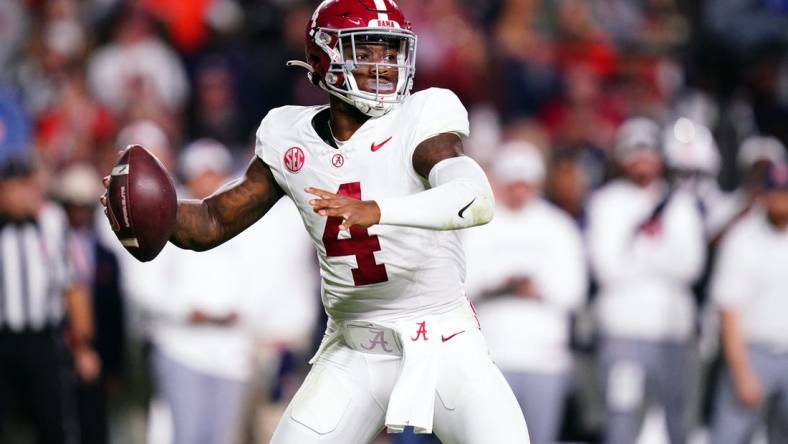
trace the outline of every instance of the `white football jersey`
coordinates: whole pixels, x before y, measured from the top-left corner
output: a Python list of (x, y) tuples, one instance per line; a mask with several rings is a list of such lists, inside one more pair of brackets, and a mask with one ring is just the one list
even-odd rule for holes
[(322, 299), (327, 312), (334, 320), (390, 320), (419, 313), (441, 312), (463, 302), (465, 269), (464, 256), (457, 232), (382, 225), (365, 228), (355, 226), (348, 232), (339, 232), (341, 218), (320, 216), (314, 212), (308, 201), (316, 197), (303, 191), (307, 187), (314, 187), (364, 200), (409, 195), (425, 190), (429, 186), (412, 167), (412, 154), (419, 143), (441, 133), (470, 134), (467, 112), (457, 97), (449, 90), (431, 88), (414, 94), (383, 116), (369, 119), (337, 149), (324, 142), (312, 125), (313, 117), (328, 106), (287, 106), (271, 110), (263, 120), (256, 134), (256, 153), (270, 168), (278, 184), (295, 203), (318, 252), (322, 283)]

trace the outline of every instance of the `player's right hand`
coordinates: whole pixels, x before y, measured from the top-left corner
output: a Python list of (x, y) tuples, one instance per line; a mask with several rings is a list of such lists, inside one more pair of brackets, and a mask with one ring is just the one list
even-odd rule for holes
[(223, 315), (213, 315), (199, 309), (193, 309), (189, 316), (189, 322), (196, 325), (207, 324), (218, 326), (233, 326), (241, 319), (237, 312), (232, 311)]
[(736, 397), (741, 405), (749, 409), (754, 409), (760, 406), (763, 396), (763, 389), (761, 383), (753, 372), (750, 371), (734, 375), (733, 380), (735, 393)]
[(523, 276), (513, 276), (506, 282), (512, 294), (519, 296), (526, 299), (540, 299), (536, 288), (533, 282), (529, 277)]
[(73, 351), (74, 364), (77, 374), (82, 381), (87, 383), (95, 381), (99, 377), (101, 370), (101, 361), (97, 353), (91, 347), (79, 347)]

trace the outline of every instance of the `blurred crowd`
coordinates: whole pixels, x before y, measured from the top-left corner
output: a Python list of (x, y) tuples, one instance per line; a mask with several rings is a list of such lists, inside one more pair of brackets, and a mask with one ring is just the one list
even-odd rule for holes
[[(788, 325), (782, 317), (788, 307), (788, 150), (788, 1), (775, 0), (399, 0), (419, 39), (415, 90), (435, 86), (453, 89), (469, 110), (472, 131), (465, 150), (484, 166), (494, 186), (498, 208), (493, 223), (467, 231), (468, 297), (475, 302), (492, 354), (522, 404), (534, 442), (747, 442), (753, 435), (772, 442), (788, 441)], [(124, 146), (138, 142), (154, 153), (177, 179), (180, 197), (202, 198), (237, 175), (252, 158), (254, 130), (273, 106), (325, 104), (325, 93), (311, 85), (302, 71), (285, 67), (285, 61), (304, 58), (304, 31), (317, 0), (7, 0), (0, 2), (0, 188), (23, 180), (21, 189), (59, 204), (69, 228), (68, 255), (74, 282), (87, 289), (92, 321), (66, 361), (73, 390), (64, 412), (65, 434), (83, 443), (264, 443), (300, 381), (324, 327), (314, 253), (292, 203), (283, 201), (250, 230), (211, 252), (196, 254), (168, 246), (153, 263), (140, 264), (122, 249), (97, 205), (102, 181)], [(0, 442), (27, 442), (37, 431), (23, 420), (36, 405), (0, 403)], [(432, 439), (407, 434), (380, 438), (380, 442), (424, 442)], [(4, 222), (14, 204), (0, 198)], [(25, 153), (25, 169), (18, 169), (19, 153)]]

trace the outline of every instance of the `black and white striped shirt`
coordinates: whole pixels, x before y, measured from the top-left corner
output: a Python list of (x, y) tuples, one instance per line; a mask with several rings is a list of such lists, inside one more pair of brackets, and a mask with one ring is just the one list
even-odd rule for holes
[(64, 290), (71, 284), (72, 274), (68, 263), (67, 244), (67, 222), (63, 211), (55, 205), (47, 205), (35, 219), (16, 221), (0, 219), (0, 330), (17, 332), (28, 331), (38, 331), (60, 325), (64, 315)]

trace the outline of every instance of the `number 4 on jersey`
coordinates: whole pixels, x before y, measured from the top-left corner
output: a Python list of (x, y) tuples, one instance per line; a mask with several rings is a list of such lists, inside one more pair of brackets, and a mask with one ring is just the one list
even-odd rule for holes
[[(355, 286), (384, 282), (388, 280), (385, 264), (376, 264), (373, 252), (381, 250), (380, 243), (377, 235), (370, 236), (367, 229), (355, 225), (350, 228), (350, 238), (339, 239), (340, 225), (343, 219), (339, 217), (328, 217), (322, 238), (326, 251), (327, 256), (331, 257), (355, 255), (358, 268), (351, 269)], [(361, 196), (360, 182), (340, 184), (337, 194), (360, 200)]]

